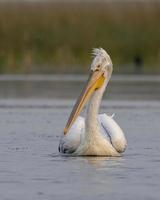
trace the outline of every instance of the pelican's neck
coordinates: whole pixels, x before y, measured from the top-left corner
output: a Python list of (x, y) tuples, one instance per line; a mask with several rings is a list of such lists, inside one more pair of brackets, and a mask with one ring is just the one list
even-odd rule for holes
[(99, 130), (98, 115), (100, 107), (100, 106), (102, 99), (107, 83), (107, 81), (105, 81), (104, 85), (99, 89), (96, 90), (92, 96), (89, 102), (87, 107), (86, 124), (86, 130), (87, 134), (92, 134), (93, 130), (94, 132), (98, 132)]

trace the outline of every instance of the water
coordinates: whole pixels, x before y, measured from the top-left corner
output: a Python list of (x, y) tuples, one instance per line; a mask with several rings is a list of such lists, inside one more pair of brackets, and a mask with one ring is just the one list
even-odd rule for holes
[[(3, 200), (59, 200), (64, 199), (68, 200), (77, 199), (99, 200), (110, 199), (128, 200), (129, 199), (142, 199), (149, 200), (154, 199), (159, 199), (160, 193), (160, 159), (159, 155), (160, 149), (160, 104), (157, 99), (149, 98), (145, 102), (142, 96), (128, 101), (126, 97), (120, 100), (116, 98), (104, 99), (101, 111), (109, 114), (116, 113), (115, 118), (126, 134), (128, 142), (128, 147), (122, 158), (88, 157), (65, 157), (59, 156), (57, 148), (60, 135), (63, 129), (70, 111), (74, 102), (67, 94), (64, 89), (65, 98), (37, 98), (39, 94), (28, 99), (19, 98), (17, 94), (13, 100), (15, 93), (9, 94), (7, 100), (3, 98), (5, 94), (1, 93), (0, 108), (0, 199)], [(156, 93), (153, 97), (157, 97)]]

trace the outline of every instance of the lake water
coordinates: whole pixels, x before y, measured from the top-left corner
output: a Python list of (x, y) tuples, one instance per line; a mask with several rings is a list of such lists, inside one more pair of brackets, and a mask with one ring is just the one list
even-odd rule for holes
[[(109, 89), (110, 94), (106, 95), (102, 104), (101, 111), (110, 114), (115, 113), (115, 120), (120, 124), (126, 135), (128, 142), (128, 148), (121, 158), (91, 157), (63, 157), (59, 155), (57, 148), (61, 134), (76, 97), (84, 81), (79, 80), (79, 84), (73, 79), (74, 84), (68, 80), (47, 80), (49, 81), (39, 80), (40, 83), (34, 80), (29, 81), (8, 79), (2, 80), (3, 76), (0, 80), (0, 146), (0, 200), (59, 200), (63, 199), (70, 200), (74, 199), (85, 200), (96, 200), (115, 199), (124, 200), (133, 199), (158, 200), (160, 196), (160, 105), (159, 80), (152, 79), (131, 81), (126, 79), (126, 82), (114, 79)], [(126, 89), (124, 90), (124, 84)]]

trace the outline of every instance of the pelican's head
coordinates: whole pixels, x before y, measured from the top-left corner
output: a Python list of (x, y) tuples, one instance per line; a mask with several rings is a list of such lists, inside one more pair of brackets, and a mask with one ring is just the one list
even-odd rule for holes
[(109, 81), (110, 78), (112, 74), (113, 68), (113, 66), (112, 61), (110, 57), (104, 49), (100, 48), (95, 48), (92, 53), (94, 56), (94, 58), (91, 65), (91, 71), (98, 71), (102, 72), (105, 78)]
[(72, 111), (66, 126), (64, 130), (64, 134), (66, 134), (78, 116), (87, 102), (91, 96), (95, 91), (105, 87), (109, 80), (111, 76), (113, 68), (112, 62), (110, 57), (104, 49), (100, 48), (98, 49), (94, 49), (93, 52), (94, 58), (91, 65), (91, 73), (87, 82), (87, 83), (78, 99)]

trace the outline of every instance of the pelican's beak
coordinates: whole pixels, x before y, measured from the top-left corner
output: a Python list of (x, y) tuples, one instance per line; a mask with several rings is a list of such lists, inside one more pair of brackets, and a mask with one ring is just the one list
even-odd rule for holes
[(78, 116), (81, 112), (83, 108), (91, 96), (92, 94), (95, 90), (100, 88), (103, 84), (105, 80), (104, 73), (104, 72), (100, 70), (98, 71), (92, 71), (87, 82), (87, 83), (79, 97), (71, 113), (65, 128), (64, 130), (64, 134), (65, 136), (71, 127), (73, 123), (74, 123)]

